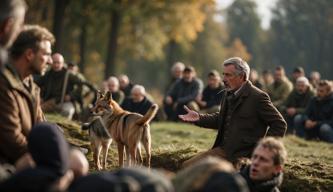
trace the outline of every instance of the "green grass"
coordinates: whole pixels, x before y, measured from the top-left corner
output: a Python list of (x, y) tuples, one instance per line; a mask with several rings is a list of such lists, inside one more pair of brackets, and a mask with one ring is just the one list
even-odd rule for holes
[[(318, 191), (322, 192), (326, 191), (329, 192), (333, 191), (333, 145), (321, 142), (308, 141), (292, 136), (288, 136), (283, 140), (288, 151), (288, 160), (285, 167), (284, 181), (280, 191), (289, 192), (297, 191), (308, 192)], [(164, 123), (154, 123), (151, 125), (152, 143), (152, 166), (156, 168), (163, 168), (175, 172), (180, 169), (182, 162), (199, 152), (210, 148), (215, 140), (216, 131), (212, 130), (202, 129), (188, 124), (176, 123)], [(46, 115), (49, 121), (58, 123), (64, 129), (66, 137), (70, 143), (90, 149), (87, 157), (91, 166), (91, 171), (95, 171), (93, 167), (92, 156), (89, 145), (89, 138), (86, 132), (82, 132), (78, 123), (66, 120), (56, 115)], [(118, 165), (116, 147), (113, 142), (108, 155), (108, 169), (116, 169)]]

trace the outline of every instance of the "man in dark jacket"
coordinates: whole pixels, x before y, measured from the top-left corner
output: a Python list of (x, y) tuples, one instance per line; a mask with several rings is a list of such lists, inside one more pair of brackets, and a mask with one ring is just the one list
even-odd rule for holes
[(220, 111), (212, 114), (200, 114), (184, 106), (188, 113), (178, 117), (184, 121), (194, 123), (197, 125), (206, 128), (214, 129), (218, 130), (218, 134), (212, 149), (209, 150), (192, 158), (184, 163), (184, 167), (208, 156), (216, 156), (221, 158), (225, 158), (237, 165), (239, 159), (243, 157), (250, 157), (255, 146), (258, 140), (266, 136), (276, 136), (280, 137), (284, 136), (286, 129), (286, 123), (282, 116), (273, 105), (266, 93), (253, 86), (248, 80), (250, 71), (248, 64), (239, 57), (235, 57), (225, 60), (223, 66), (223, 81), (226, 88), (222, 94), (223, 96)]
[(309, 104), (310, 100), (314, 95), (314, 92), (307, 78), (305, 77), (299, 77), (296, 81), (295, 87), (293, 91), (290, 93), (287, 99), (284, 103), (280, 108), (280, 110), (284, 116), (287, 122), (288, 126), (287, 133), (292, 134), (294, 133), (294, 121), (300, 121), (298, 120), (303, 118), (303, 114), (305, 111), (306, 106)]
[(170, 91), (165, 99), (165, 103), (173, 107), (174, 113), (176, 116), (181, 114), (185, 114), (186, 112), (183, 107), (184, 105), (188, 105), (191, 109), (198, 111), (199, 107), (195, 100), (198, 96), (200, 92), (200, 83), (195, 77), (195, 73), (196, 75), (195, 69), (191, 66), (186, 66), (183, 72), (183, 78), (176, 82), (172, 89)]
[(140, 85), (134, 85), (134, 86), (131, 91), (131, 97), (125, 99), (121, 106), (123, 109), (128, 111), (138, 113), (142, 115), (146, 114), (146, 113), (152, 105), (153, 104), (146, 96), (146, 92), (144, 87)]
[(283, 166), (286, 160), (287, 154), (286, 150), (282, 142), (272, 137), (268, 137), (261, 140), (255, 149), (252, 155), (251, 160), (251, 165), (245, 167), (240, 171), (240, 175), (245, 179), (251, 192), (279, 192), (278, 188), (282, 183), (283, 176), (282, 169), (283, 171)]
[(299, 121), (297, 125), (295, 125), (296, 129), (296, 134), (301, 137), (305, 137), (307, 139), (313, 139), (318, 138), (327, 142), (333, 143), (333, 101), (332, 86), (330, 82), (326, 80), (323, 80), (319, 82), (317, 90), (317, 97), (312, 98), (305, 112), (305, 117), (304, 121)]
[(204, 89), (202, 95), (196, 100), (199, 105), (201, 110), (200, 111), (204, 113), (211, 113), (219, 111), (220, 107), (221, 98), (221, 94), (220, 94), (223, 88), (220, 75), (219, 74), (216, 70), (212, 70), (208, 75), (208, 80), (207, 85)]
[(41, 93), (43, 101), (42, 104), (42, 108), (44, 112), (60, 112), (61, 114), (71, 120), (75, 112), (75, 108), (74, 104), (80, 100), (81, 92), (76, 89), (82, 90), (82, 85), (86, 85), (94, 90), (94, 87), (90, 84), (84, 81), (72, 73), (67, 70), (64, 65), (65, 65), (64, 59), (62, 55), (58, 53), (54, 53), (52, 56), (53, 64), (52, 62), (51, 69), (45, 75), (35, 81), (41, 88)]

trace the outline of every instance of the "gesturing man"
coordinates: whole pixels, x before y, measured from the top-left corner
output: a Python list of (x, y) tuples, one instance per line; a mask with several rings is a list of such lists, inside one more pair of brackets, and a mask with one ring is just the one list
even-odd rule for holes
[(195, 111), (189, 109), (185, 106), (187, 114), (178, 116), (184, 121), (190, 122), (201, 127), (219, 130), (213, 148), (194, 157), (184, 162), (184, 166), (189, 165), (208, 156), (215, 156), (226, 159), (236, 164), (241, 157), (250, 157), (253, 150), (257, 142), (262, 138), (266, 136), (284, 136), (286, 129), (286, 123), (282, 116), (273, 105), (268, 95), (254, 86), (248, 79), (249, 77), (250, 69), (247, 62), (238, 57), (226, 59), (223, 64), (223, 81), (226, 88), (222, 93), (222, 99), (220, 111), (212, 114), (200, 114)]

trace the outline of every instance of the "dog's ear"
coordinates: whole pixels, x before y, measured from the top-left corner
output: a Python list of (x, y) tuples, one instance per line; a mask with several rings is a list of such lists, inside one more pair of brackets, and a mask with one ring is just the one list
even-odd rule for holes
[(105, 96), (105, 100), (111, 101), (112, 99), (112, 95), (110, 91), (108, 91)]
[(97, 99), (100, 99), (104, 97), (104, 93), (102, 91), (98, 90), (97, 91)]

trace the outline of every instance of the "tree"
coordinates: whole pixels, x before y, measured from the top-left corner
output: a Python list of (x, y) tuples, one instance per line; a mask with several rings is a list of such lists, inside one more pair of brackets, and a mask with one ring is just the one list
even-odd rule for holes
[(305, 1), (289, 0), (280, 0), (273, 12), (274, 16), (271, 25), (271, 36), (270, 36), (272, 48), (273, 62), (276, 64), (284, 64), (289, 70), (296, 66), (302, 66), (307, 70), (320, 70), (324, 75), (328, 76), (333, 69), (332, 65), (333, 57), (331, 53), (333, 42), (333, 25), (332, 21), (333, 15), (333, 2), (329, 0), (311, 1), (303, 2)]
[(260, 60), (261, 54), (261, 40), (260, 38), (262, 31), (260, 27), (260, 20), (258, 15), (256, 11), (257, 7), (256, 3), (254, 1), (246, 0), (235, 0), (232, 4), (227, 10), (227, 24), (229, 31), (230, 38), (229, 39), (229, 45), (235, 42), (238, 37), (244, 45), (252, 56), (251, 63), (258, 67), (262, 66), (262, 61)]

